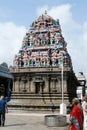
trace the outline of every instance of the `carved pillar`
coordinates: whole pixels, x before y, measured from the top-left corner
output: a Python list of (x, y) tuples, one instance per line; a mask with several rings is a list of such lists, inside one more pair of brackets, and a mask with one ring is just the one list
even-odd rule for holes
[(40, 89), (40, 93), (43, 93), (44, 92), (43, 87), (43, 82), (41, 82), (39, 83), (40, 87), (39, 85)]
[(31, 89), (31, 93), (35, 93), (35, 84), (32, 78), (30, 89)]
[(49, 91), (48, 87), (49, 89), (48, 85), (48, 81), (47, 77), (44, 79), (45, 81), (44, 85), (45, 83), (44, 92), (44, 93), (48, 93)]
[(54, 81), (51, 77), (51, 82), (50, 80), (51, 83), (50, 84), (51, 92), (53, 92), (54, 85)]
[(14, 94), (15, 91), (15, 78), (13, 81), (13, 87), (12, 90)]
[(26, 92), (29, 92), (29, 79), (27, 79), (26, 86)]
[(25, 79), (23, 80), (21, 81), (23, 81), (22, 92), (26, 92), (27, 91), (26, 86), (27, 80)]
[(65, 78), (64, 77), (63, 84), (64, 82), (63, 87), (64, 93), (67, 93), (67, 79)]
[(39, 83), (40, 93), (44, 92), (43, 91), (42, 87), (42, 83)]
[(23, 85), (24, 83), (21, 77), (20, 84), (20, 92), (22, 92)]
[(48, 81), (48, 93), (52, 92), (51, 91), (51, 79), (48, 75), (47, 79)]
[(31, 85), (32, 77), (29, 77), (28, 84), (28, 89), (30, 93), (31, 91)]
[(24, 82), (25, 86), (25, 91), (28, 92), (29, 92), (29, 80), (27, 76)]
[(55, 92), (59, 91), (57, 89), (57, 79), (55, 77), (54, 82), (53, 92), (57, 93)]
[(19, 88), (20, 84), (19, 81), (19, 77), (16, 77), (14, 87), (14, 92), (19, 92)]
[(51, 91), (54, 93), (58, 92), (57, 91), (57, 78), (56, 77), (52, 77), (51, 80)]
[(62, 92), (61, 88), (62, 90), (61, 85), (61, 80), (59, 76), (58, 81), (57, 87), (58, 85), (57, 89), (58, 87), (58, 91), (59, 93)]
[(20, 94), (20, 90), (21, 82), (21, 77), (19, 77), (19, 92)]

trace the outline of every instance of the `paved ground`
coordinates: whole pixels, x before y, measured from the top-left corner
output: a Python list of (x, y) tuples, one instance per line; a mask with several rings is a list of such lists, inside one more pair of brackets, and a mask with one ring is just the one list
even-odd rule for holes
[(46, 126), (45, 123), (44, 118), (45, 120), (44, 116), (49, 114), (44, 114), (36, 113), (38, 114), (34, 113), (30, 113), (18, 112), (15, 111), (15, 112), (10, 111), (12, 112), (10, 112), (7, 114), (6, 115), (6, 120), (5, 127), (0, 127), (0, 130), (67, 130), (67, 125), (63, 127), (52, 127), (52, 126), (50, 127)]

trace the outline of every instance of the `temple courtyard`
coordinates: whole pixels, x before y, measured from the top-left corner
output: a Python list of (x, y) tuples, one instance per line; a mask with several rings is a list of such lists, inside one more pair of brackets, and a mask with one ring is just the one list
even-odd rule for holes
[(61, 127), (55, 126), (57, 127), (49, 126), (45, 125), (45, 121), (43, 120), (45, 120), (45, 116), (50, 114), (54, 115), (59, 113), (39, 113), (41, 112), (36, 113), (32, 113), (20, 111), (9, 111), (6, 115), (6, 121), (5, 126), (0, 128), (0, 130), (60, 130), (60, 129), (62, 130), (66, 130), (68, 125), (67, 126), (68, 119), (68, 115), (65, 117), (67, 117), (67, 121), (65, 126)]

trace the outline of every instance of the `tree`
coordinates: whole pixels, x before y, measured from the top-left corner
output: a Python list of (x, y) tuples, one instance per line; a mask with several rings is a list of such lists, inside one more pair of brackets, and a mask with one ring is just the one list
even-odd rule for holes
[(5, 62), (1, 63), (0, 65), (8, 68), (8, 64)]

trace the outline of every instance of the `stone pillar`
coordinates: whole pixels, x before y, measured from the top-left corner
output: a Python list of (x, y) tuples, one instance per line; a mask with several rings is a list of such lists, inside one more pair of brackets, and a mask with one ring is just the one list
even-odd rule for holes
[(26, 86), (26, 92), (29, 92), (29, 79), (27, 79)]
[(40, 89), (40, 93), (41, 93), (45, 92), (43, 90), (43, 82), (41, 82), (39, 83), (40, 87), (39, 85)]
[(29, 92), (31, 92), (31, 81), (29, 79), (29, 87), (28, 85), (29, 88)]
[(56, 78), (52, 78), (51, 80), (51, 84), (53, 86), (51, 86), (53, 94), (54, 92), (55, 94), (58, 90), (57, 89), (57, 79)]
[(28, 77), (27, 80), (26, 84), (26, 88), (27, 92), (29, 92), (30, 94), (31, 90), (31, 82), (32, 78), (30, 77)]
[(44, 89), (44, 93), (48, 93), (49, 92), (48, 85), (48, 79), (47, 78), (43, 79), (45, 80), (45, 84), (44, 82), (45, 86)]
[(66, 78), (64, 78), (63, 83), (63, 87), (64, 93), (67, 93), (67, 82)]
[(23, 85), (23, 81), (21, 79), (20, 81), (20, 92), (22, 92)]
[(27, 81), (25, 78), (23, 81), (23, 84), (22, 91), (25, 92), (27, 91), (26, 85)]
[(61, 85), (61, 80), (59, 76), (58, 78), (57, 82), (58, 80), (57, 85), (57, 91), (58, 93), (62, 92), (61, 88), (62, 90)]
[(17, 92), (19, 92), (19, 78), (16, 78), (15, 83), (15, 87), (14, 91)]
[(54, 81), (55, 80), (51, 79), (51, 92), (53, 92), (54, 88)]
[(33, 80), (31, 82), (30, 90), (31, 88), (31, 93), (35, 93), (35, 84)]
[(48, 77), (48, 93), (51, 92), (51, 79), (52, 78)]
[(12, 90), (14, 94), (15, 91), (15, 80), (14, 78), (13, 85), (13, 89)]

